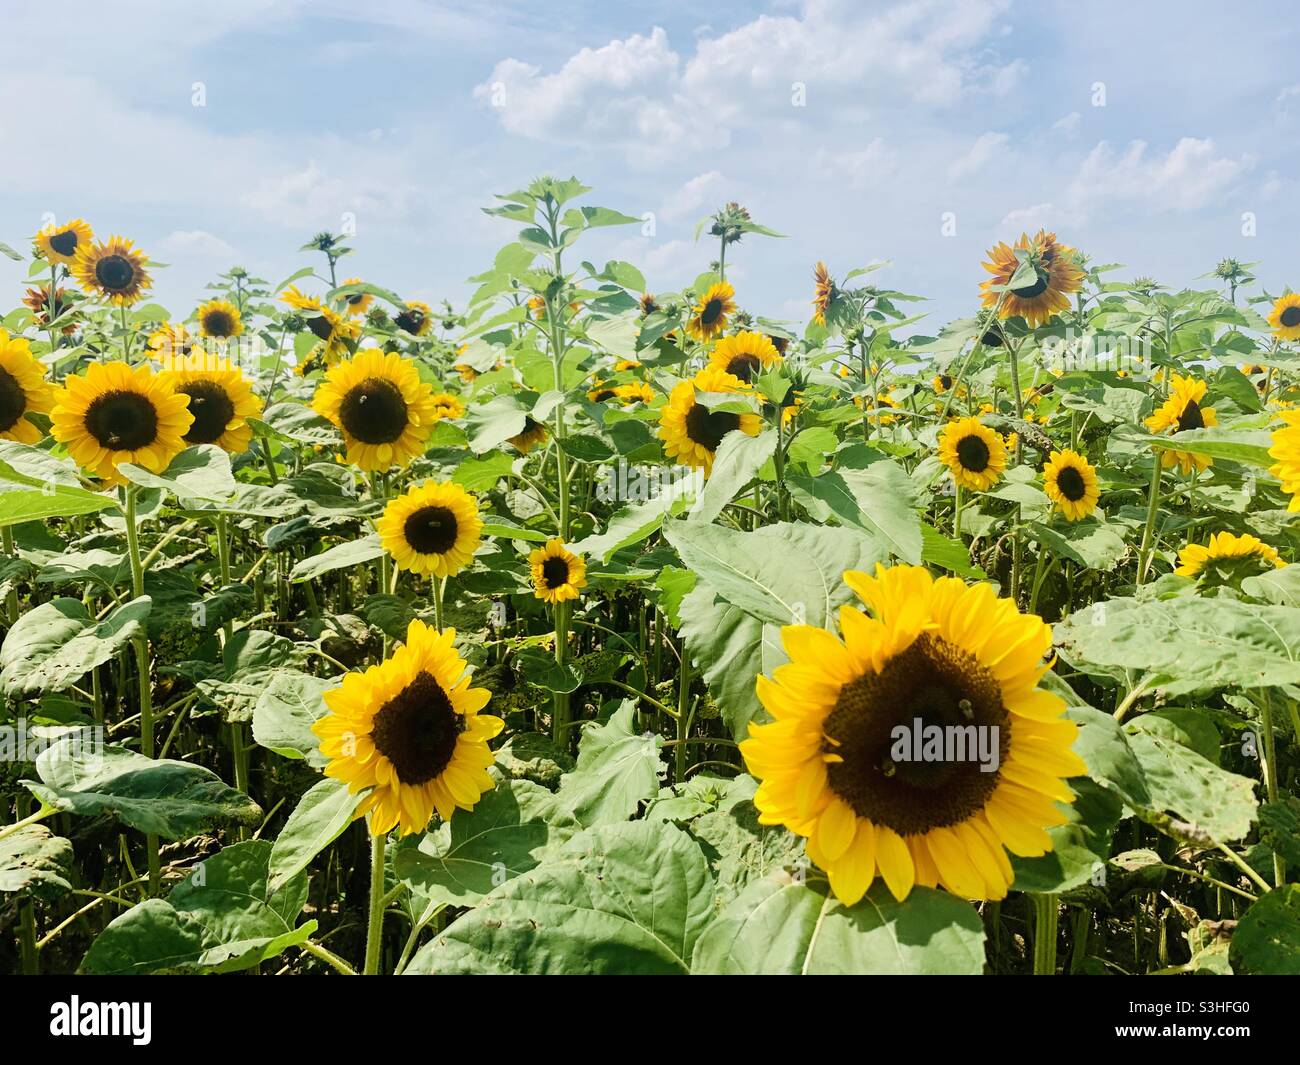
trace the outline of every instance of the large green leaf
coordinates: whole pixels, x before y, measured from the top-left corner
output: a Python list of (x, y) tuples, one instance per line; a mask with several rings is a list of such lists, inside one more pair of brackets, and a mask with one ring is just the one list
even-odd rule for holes
[(117, 502), (112, 496), (60, 484), (48, 483), (41, 489), (17, 489), (0, 491), (0, 526), (5, 527), (53, 517), (68, 517), (90, 513), (116, 506)]
[(501, 395), (470, 408), (466, 417), (466, 429), (471, 450), (476, 454), (481, 454), (499, 446), (510, 438), (519, 435), (524, 429), (527, 411), (514, 396)]
[(289, 575), (290, 582), (298, 583), (315, 579), (326, 573), (367, 563), (382, 556), (384, 552), (377, 535), (372, 534), (361, 538), (343, 542), (320, 553), (307, 557), (295, 564)]
[(604, 533), (590, 535), (572, 546), (572, 550), (607, 563), (613, 555), (623, 548), (642, 542), (656, 532), (668, 518), (680, 514), (691, 500), (688, 496), (665, 492), (647, 501), (631, 504), (622, 508), (609, 519)]
[(300, 800), (273, 843), (268, 868), (268, 884), (271, 891), (277, 891), (303, 871), (317, 855), (332, 843), (349, 825), (362, 796), (351, 792), (343, 782), (326, 777), (312, 787)]
[(941, 891), (917, 887), (899, 904), (880, 881), (854, 907), (846, 908), (830, 894), (824, 881), (797, 882), (786, 876), (769, 876), (753, 883), (727, 907), (696, 944), (692, 971), (708, 974), (855, 974), (892, 975), (979, 974), (983, 971), (985, 934), (981, 919), (970, 904)]
[(135, 637), (140, 634), (152, 602), (145, 596), (114, 608), (99, 622), (90, 615), (80, 599), (59, 598), (40, 605), (23, 615), (10, 629), (0, 650), (0, 691), (11, 698), (42, 691), (60, 691), (69, 687), (93, 668), (110, 660)]
[(256, 840), (234, 844), (206, 860), (164, 899), (149, 899), (115, 918), (92, 944), (80, 968), (88, 975), (125, 975), (164, 972), (229, 972), (250, 968), (309, 938), (317, 923), (295, 924), (307, 898), (307, 877), (301, 874), (274, 891), (268, 883), (268, 867), (272, 851), (271, 842)]
[(691, 837), (672, 824), (631, 823), (604, 825), (574, 837), (561, 851), (497, 889), (417, 953), (407, 971), (413, 973), (639, 974), (682, 974), (688, 972), (695, 944), (714, 913), (713, 884), (703, 852)]
[(220, 824), (258, 825), (263, 812), (248, 796), (227, 786), (215, 773), (199, 765), (168, 759), (151, 759), (114, 745), (97, 750), (65, 741), (41, 752), (35, 764), (41, 782), (22, 781), (44, 803), (61, 811), (84, 816), (108, 815), (131, 828), (170, 839), (183, 839)]
[(1052, 526), (1037, 522), (1029, 522), (1028, 529), (1041, 546), (1060, 557), (1066, 558), (1092, 570), (1107, 571), (1113, 568), (1127, 552), (1128, 548), (1122, 537), (1110, 527), (1097, 521), (1091, 520), (1066, 525)]
[(632, 729), (636, 700), (625, 700), (604, 725), (586, 725), (579, 746), (579, 755), (573, 771), (563, 776), (555, 797), (561, 808), (583, 827), (627, 820), (634, 815), (640, 803), (651, 799), (657, 793), (660, 768), (659, 754), (663, 740), (657, 733), (639, 734)]
[(1267, 468), (1275, 463), (1268, 453), (1271, 445), (1270, 434), (1266, 431), (1246, 431), (1216, 427), (1188, 430), (1167, 436), (1150, 436), (1139, 438), (1138, 442), (1150, 445), (1158, 450), (1176, 450), (1208, 456), (1212, 458), (1230, 460)]
[(185, 448), (162, 474), (156, 474), (136, 465), (125, 463), (119, 467), (119, 472), (130, 481), (143, 487), (158, 489), (171, 493), (181, 499), (217, 503), (229, 501), (236, 494), (237, 486), (232, 473), (229, 454), (221, 448), (209, 443)]
[(269, 677), (254, 706), (252, 716), (253, 739), (259, 744), (287, 758), (306, 758), (312, 765), (323, 766), (327, 761), (319, 750), (319, 738), (310, 730), (314, 722), (329, 711), (323, 700), (324, 692), (339, 685), (339, 678), (327, 679), (288, 669), (278, 671)]
[(1156, 823), (1182, 838), (1220, 843), (1241, 839), (1248, 833), (1256, 818), (1258, 804), (1254, 794), (1255, 781), (1220, 768), (1173, 739), (1143, 731), (1134, 731), (1128, 737), (1129, 744), (1141, 766), (1152, 811), (1169, 813), (1175, 820), (1167, 822), (1157, 817)]
[(73, 847), (69, 840), (53, 835), (45, 825), (31, 824), (0, 839), (0, 893), (15, 893), (29, 895), (47, 901), (72, 890)]
[(1234, 972), (1263, 975), (1300, 975), (1300, 884), (1286, 884), (1267, 893), (1250, 907), (1240, 920), (1232, 939), (1229, 956)]
[(690, 512), (692, 521), (712, 522), (758, 472), (774, 453), (778, 436), (773, 428), (753, 436), (740, 432), (732, 432), (725, 435), (718, 449), (708, 480)]

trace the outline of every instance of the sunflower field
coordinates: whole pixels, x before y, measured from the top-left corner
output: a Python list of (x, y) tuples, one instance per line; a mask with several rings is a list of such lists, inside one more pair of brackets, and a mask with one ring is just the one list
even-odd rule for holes
[(31, 268), (0, 328), (0, 972), (107, 974), (1267, 974), (1300, 972), (1300, 564), (1300, 329), (1300, 293), (1260, 291), (1248, 263), (1223, 260), (1198, 289), (1175, 291), (1060, 242), (1054, 233), (1012, 235), (971, 266), (970, 316), (935, 328), (916, 296), (872, 283), (877, 267), (812, 270), (806, 323), (767, 318), (728, 279), (728, 265), (776, 233), (730, 202), (697, 230), (701, 274), (686, 291), (661, 291), (629, 261), (590, 262), (588, 232), (641, 220), (593, 203), (580, 181), (543, 178), (486, 206), (504, 241), (463, 306), (431, 307), (346, 270), (351, 236), (323, 231), (299, 251), (298, 269), (276, 284), (233, 267), (190, 310), (150, 302), (158, 265), (135, 242), (77, 218), (3, 250)]

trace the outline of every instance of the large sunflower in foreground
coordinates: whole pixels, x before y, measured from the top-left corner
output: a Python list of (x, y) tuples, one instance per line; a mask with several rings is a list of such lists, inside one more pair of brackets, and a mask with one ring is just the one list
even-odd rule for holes
[(51, 435), (66, 446), (71, 457), (84, 469), (111, 484), (124, 483), (116, 468), (123, 463), (137, 464), (154, 473), (161, 473), (186, 446), (184, 438), (194, 419), (188, 409), (189, 396), (176, 392), (166, 377), (155, 375), (147, 363), (132, 367), (117, 361), (90, 364), (84, 376), (68, 376), (56, 394), (52, 415)]
[(227, 300), (214, 299), (200, 306), (196, 312), (196, 317), (202, 336), (222, 340), (239, 336), (243, 331), (242, 317), (237, 307)]
[(381, 545), (393, 558), (399, 569), (441, 578), (455, 575), (467, 565), (480, 544), (483, 524), (476, 499), (457, 484), (430, 480), (389, 501), (377, 525)]
[(950, 422), (944, 429), (939, 439), (939, 459), (947, 466), (958, 485), (974, 491), (986, 491), (1000, 480), (1007, 463), (1007, 454), (1004, 440), (998, 433), (986, 426), (977, 417), (967, 417)]
[(734, 289), (728, 282), (720, 282), (711, 286), (695, 306), (685, 326), (687, 332), (700, 342), (707, 342), (724, 331), (728, 323), (729, 317), (735, 312)]
[(1272, 433), (1269, 455), (1277, 461), (1270, 469), (1270, 473), (1281, 481), (1282, 490), (1292, 496), (1287, 509), (1292, 512), (1300, 512), (1300, 411), (1288, 410), (1281, 413), (1284, 425)]
[(812, 303), (814, 309), (813, 316), (813, 321), (819, 325), (825, 326), (827, 313), (836, 294), (836, 286), (824, 262), (818, 261), (815, 265), (814, 273), (815, 287), (814, 297)]
[[(1215, 409), (1202, 406), (1207, 390), (1206, 382), (1183, 377), (1175, 373), (1172, 377), (1169, 398), (1144, 423), (1154, 434), (1169, 430), (1175, 433), (1218, 425)], [(1203, 470), (1212, 465), (1212, 459), (1206, 455), (1169, 449), (1161, 452), (1161, 465), (1168, 468), (1178, 464), (1185, 475), (1193, 469)]]
[(45, 367), (30, 353), (30, 343), (26, 338), (10, 336), (7, 331), (0, 329), (0, 439), (11, 440), (30, 445), (39, 443), (42, 433), (26, 416), (30, 413), (48, 413), (53, 407), (55, 391), (45, 378)]
[(746, 383), (750, 383), (759, 375), (782, 360), (773, 342), (765, 334), (743, 331), (732, 336), (719, 339), (710, 356), (709, 366), (726, 372)]
[(341, 686), (323, 694), (330, 712), (312, 724), (323, 754), (330, 759), (324, 771), (327, 776), (345, 782), (353, 794), (370, 789), (353, 816), (370, 815), (370, 833), (383, 836), (397, 826), (403, 836), (425, 830), (435, 810), (445, 822), (458, 807), (469, 811), (494, 783), (487, 770), (495, 760), (487, 741), (502, 731), (503, 719), (480, 713), (492, 695), (486, 688), (471, 688), (470, 670), (453, 646), (454, 629), (439, 632), (414, 619), (409, 625), (405, 642), (389, 658), (365, 671), (345, 673)]
[[(846, 906), (858, 902), (879, 873), (896, 899), (903, 900), (916, 884), (942, 887), (968, 899), (1001, 899), (1015, 879), (1007, 854), (1038, 857), (1054, 848), (1047, 829), (1068, 822), (1060, 805), (1075, 798), (1066, 780), (1087, 770), (1071, 748), (1078, 731), (1060, 697), (1038, 687), (1052, 643), (1051, 628), (1038, 617), (1020, 614), (1012, 600), (999, 599), (987, 584), (969, 586), (952, 576), (935, 579), (924, 568), (900, 565), (867, 574), (849, 570), (843, 579), (870, 609), (871, 617), (850, 604), (840, 608), (840, 639), (821, 628), (799, 625), (782, 628), (783, 644), (792, 661), (757, 679), (757, 695), (775, 721), (751, 726), (741, 749), (750, 772), (762, 781), (754, 798), (762, 824), (782, 824), (807, 839), (807, 854), (828, 875), (832, 892)], [(937, 760), (927, 745), (923, 761), (908, 739), (932, 727), (966, 742), (945, 744)]]
[(704, 470), (706, 476), (710, 473), (717, 450), (728, 433), (737, 430), (756, 437), (761, 429), (761, 419), (758, 414), (711, 410), (697, 402), (697, 392), (749, 394), (749, 386), (732, 375), (708, 365), (691, 379), (680, 382), (674, 387), (660, 413), (658, 436), (662, 440), (665, 454), (679, 463)]
[(104, 242), (79, 247), (70, 271), (85, 291), (98, 296), (119, 307), (130, 306), (139, 300), (153, 282), (146, 268), (147, 260), (131, 240), (114, 235)]
[(90, 246), (93, 241), (93, 232), (89, 224), (81, 219), (74, 219), (60, 225), (52, 223), (36, 234), (35, 244), (40, 254), (51, 264), (58, 264), (70, 267), (74, 262), (79, 251)]
[(404, 466), (423, 453), (424, 445), (436, 421), (431, 387), (422, 381), (412, 360), (376, 349), (366, 349), (330, 368), (316, 391), (311, 407), (339, 428), (345, 441), (347, 462), (366, 472), (386, 470), (393, 466)]
[(1085, 457), (1071, 450), (1067, 449), (1062, 451), (1052, 451), (1044, 468), (1044, 485), (1046, 494), (1069, 521), (1076, 522), (1088, 517), (1096, 508), (1100, 496), (1096, 470)]
[(1239, 536), (1226, 532), (1212, 534), (1207, 544), (1188, 544), (1179, 551), (1179, 566), (1174, 570), (1179, 575), (1204, 579), (1211, 583), (1236, 583), (1243, 577), (1257, 575), (1285, 565), (1275, 548), (1248, 534)]
[(213, 444), (232, 454), (242, 453), (248, 448), (252, 438), (252, 428), (246, 419), (258, 417), (262, 411), (262, 402), (239, 367), (228, 360), (196, 348), (188, 355), (166, 355), (162, 356), (163, 377), (176, 391), (189, 397), (188, 408), (194, 420), (183, 438), (187, 444)]
[[(1040, 230), (1032, 239), (1023, 233), (1013, 248), (1002, 241), (988, 251), (989, 261), (981, 264), (993, 277), (981, 284), (983, 307), (992, 307), (1000, 304), (998, 318), (1023, 317), (1032, 328), (1044, 325), (1056, 314), (1071, 307), (1068, 296), (1082, 287), (1083, 272), (1076, 262), (1074, 249), (1058, 243), (1055, 234)], [(1022, 264), (1016, 250), (1027, 252), (1035, 272), (1035, 279), (1027, 285), (1009, 290), (1004, 289)]]
[(535, 597), (553, 604), (578, 598), (580, 591), (586, 584), (586, 567), (583, 559), (566, 548), (560, 539), (552, 538), (542, 547), (531, 551), (529, 558)]
[(1288, 293), (1278, 299), (1268, 317), (1268, 321), (1277, 338), (1288, 341), (1300, 341), (1300, 293)]

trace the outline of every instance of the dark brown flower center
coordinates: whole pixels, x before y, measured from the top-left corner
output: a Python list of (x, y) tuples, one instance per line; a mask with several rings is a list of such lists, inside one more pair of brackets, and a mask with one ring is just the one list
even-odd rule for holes
[(150, 400), (139, 393), (127, 391), (113, 391), (97, 396), (88, 407), (83, 421), (88, 432), (104, 448), (117, 451), (138, 449), (152, 444), (157, 436), (157, 412)]
[(1013, 295), (1021, 299), (1032, 299), (1044, 293), (1049, 288), (1049, 274), (1039, 267), (1036, 271), (1036, 279), (1032, 284), (1011, 290)]
[(702, 446), (711, 452), (716, 452), (724, 436), (728, 433), (740, 427), (740, 415), (728, 412), (714, 412), (698, 403), (694, 403), (685, 416), (686, 434), (691, 441)]
[(990, 452), (987, 444), (981, 437), (974, 435), (969, 435), (962, 438), (956, 445), (956, 452), (963, 469), (975, 473), (983, 472), (989, 466)]
[(1198, 403), (1194, 400), (1189, 400), (1179, 417), (1176, 432), (1204, 428), (1204, 420)]
[(344, 397), (340, 409), (340, 419), (345, 430), (355, 439), (366, 444), (379, 444), (390, 443), (400, 438), (408, 425), (407, 406), (399, 389), (391, 381), (372, 377), (351, 388)]
[[(922, 834), (933, 828), (958, 824), (983, 808), (995, 789), (1010, 745), (1009, 719), (996, 678), (971, 655), (942, 638), (924, 633), (905, 651), (889, 660), (879, 674), (867, 674), (843, 686), (836, 705), (824, 723), (825, 751), (843, 759), (827, 766), (829, 788), (859, 815), (903, 835)], [(913, 748), (899, 758), (900, 730), (916, 736), (918, 720), (923, 734), (936, 725), (949, 739), (939, 752)]]
[(3, 367), (0, 367), (0, 432), (7, 431), (15, 425), (25, 412), (27, 401), (26, 393), (13, 375)]
[(1289, 306), (1282, 311), (1279, 319), (1282, 325), (1287, 328), (1293, 328), (1300, 325), (1300, 306)]
[(67, 257), (74, 254), (78, 245), (78, 233), (74, 230), (69, 230), (54, 234), (50, 237), (48, 242), (53, 251), (60, 255)]
[(234, 320), (231, 314), (224, 310), (213, 310), (206, 313), (203, 320), (203, 327), (209, 336), (220, 338), (230, 337), (234, 331)]
[(700, 314), (700, 322), (706, 326), (715, 324), (722, 316), (723, 310), (723, 300), (715, 298), (708, 300)]
[(117, 254), (104, 257), (97, 262), (95, 268), (96, 279), (104, 290), (111, 292), (122, 292), (130, 289), (136, 276), (134, 265), (125, 257)]
[(1076, 502), (1082, 499), (1086, 494), (1086, 485), (1083, 477), (1079, 469), (1073, 466), (1065, 466), (1058, 470), (1056, 481), (1058, 489), (1065, 498), (1071, 502)]
[(425, 320), (425, 314), (418, 309), (408, 308), (395, 316), (395, 323), (403, 330), (413, 335), (417, 335), (422, 327)]
[(456, 516), (449, 508), (437, 504), (417, 509), (407, 517), (403, 527), (404, 537), (413, 549), (422, 554), (444, 554), (455, 544), (458, 534), (458, 524)]
[(439, 776), (451, 761), (455, 752), (457, 740), (464, 727), (464, 717), (455, 711), (447, 694), (430, 673), (422, 671), (403, 689), (385, 703), (375, 715), (371, 736), (376, 748), (393, 766), (401, 783), (407, 785), (423, 784)]
[(333, 326), (329, 319), (323, 315), (317, 315), (308, 318), (307, 323), (308, 327), (313, 334), (322, 340), (328, 341), (331, 337), (333, 333)]
[(742, 354), (732, 358), (727, 365), (726, 371), (745, 382), (751, 382), (753, 378), (761, 369), (761, 360), (756, 356), (748, 354)]
[(195, 381), (182, 386), (178, 389), (189, 396), (188, 408), (194, 420), (184, 437), (185, 441), (192, 444), (212, 444), (218, 441), (235, 415), (234, 406), (226, 391), (214, 381)]
[(542, 575), (545, 586), (549, 590), (555, 590), (568, 582), (569, 576), (569, 563), (564, 557), (549, 557), (542, 563)]
[(939, 380), (942, 389), (946, 391), (952, 388), (953, 378), (949, 375), (944, 375), (940, 375)]

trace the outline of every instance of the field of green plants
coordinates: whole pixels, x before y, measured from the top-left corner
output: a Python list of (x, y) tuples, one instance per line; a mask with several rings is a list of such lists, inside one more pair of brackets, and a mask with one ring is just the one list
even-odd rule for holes
[(483, 208), (500, 225), (501, 250), (473, 270), (469, 302), (433, 307), (348, 270), (353, 237), (324, 231), (285, 258), (284, 280), (228, 268), (191, 306), (163, 308), (150, 295), (161, 266), (105, 219), (58, 221), (0, 251), (30, 264), (26, 291), (3, 294), (0, 341), (0, 972), (334, 974), (586, 973), (1263, 974), (1300, 972), (1300, 564), (1300, 293), (1261, 291), (1249, 263), (1225, 260), (1180, 292), (1048, 233), (1010, 234), (970, 268), (970, 315), (940, 327), (917, 296), (876, 285), (880, 263), (808, 263), (807, 321), (779, 321), (728, 279), (728, 268), (777, 233), (734, 202), (699, 222), (699, 276), (686, 291), (663, 291), (629, 261), (590, 262), (591, 231), (641, 222), (598, 203), (577, 179), (541, 178)]

